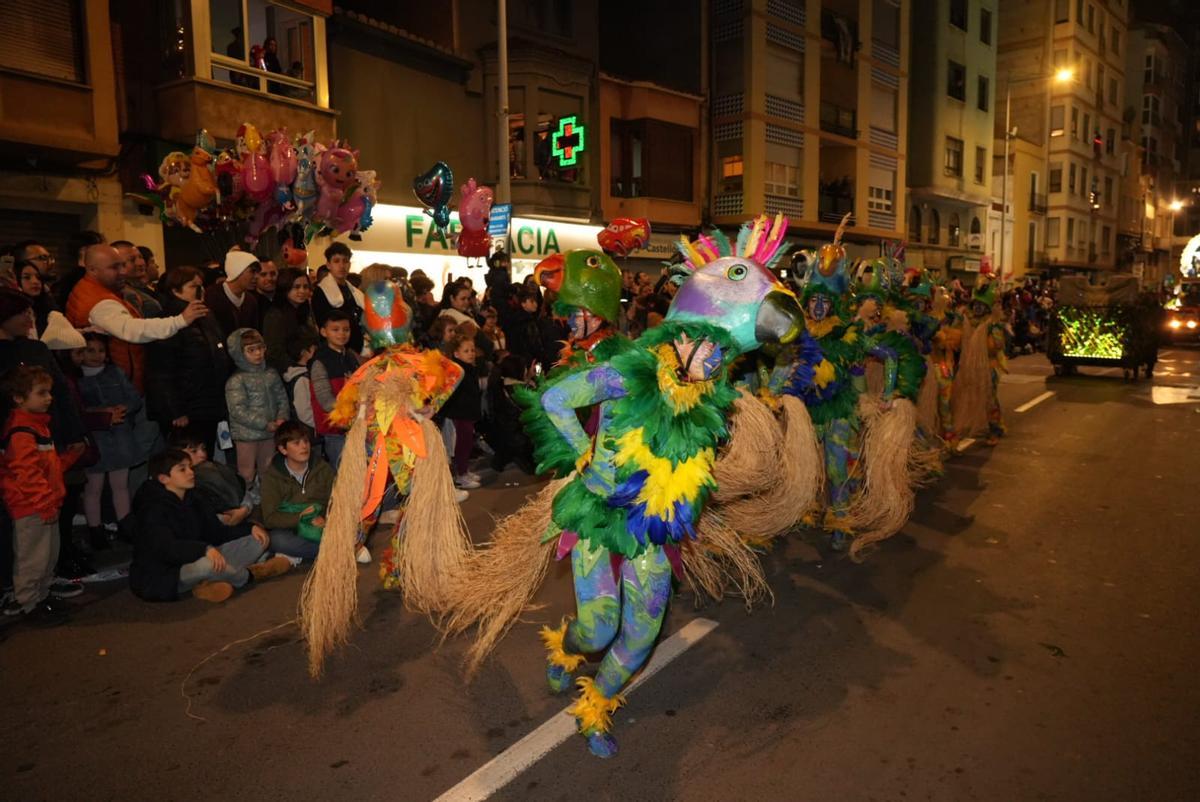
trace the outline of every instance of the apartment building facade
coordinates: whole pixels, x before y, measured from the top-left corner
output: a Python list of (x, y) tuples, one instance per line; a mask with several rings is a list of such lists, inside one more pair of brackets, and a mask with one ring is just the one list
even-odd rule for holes
[(711, 5), (711, 69), (712, 181), (710, 212), (713, 223), (732, 226), (754, 214), (782, 212), (789, 217), (794, 236), (803, 241), (826, 241), (846, 213), (851, 215), (846, 241), (863, 256), (877, 253), (879, 240), (904, 238), (906, 213), (903, 194), (908, 133), (909, 0), (715, 0)]
[(992, 192), (993, 120), (996, 108), (996, 35), (997, 13), (995, 0), (917, 0), (912, 10), (911, 86), (920, 90), (912, 92), (909, 113), (907, 188), (907, 251), (909, 264), (938, 271), (942, 276), (979, 272), (986, 243)]

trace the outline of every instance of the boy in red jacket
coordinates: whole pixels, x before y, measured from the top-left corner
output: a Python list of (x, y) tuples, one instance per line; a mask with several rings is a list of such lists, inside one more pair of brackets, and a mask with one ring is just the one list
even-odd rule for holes
[(79, 457), (83, 448), (74, 446), (60, 457), (56, 450), (49, 430), (52, 378), (45, 369), (21, 364), (4, 375), (3, 391), (12, 401), (14, 408), (6, 420), (0, 440), (0, 493), (13, 521), (14, 564), (13, 575), (15, 605), (4, 610), (6, 614), (22, 613), (44, 623), (62, 623), (67, 608), (49, 596), (59, 550), (58, 517), (65, 496), (64, 473)]

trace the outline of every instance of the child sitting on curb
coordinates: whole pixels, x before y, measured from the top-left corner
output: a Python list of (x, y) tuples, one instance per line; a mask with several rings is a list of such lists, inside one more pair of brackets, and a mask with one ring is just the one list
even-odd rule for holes
[(252, 581), (276, 576), (290, 570), (291, 564), (287, 557), (277, 556), (259, 563), (270, 542), (269, 534), (261, 525), (244, 523), (228, 528), (219, 522), (215, 512), (195, 490), (195, 474), (188, 454), (179, 450), (168, 450), (150, 459), (148, 480), (138, 492), (134, 505), (137, 518), (137, 534), (129, 577), (131, 592), (145, 601), (173, 601), (189, 591), (198, 598), (212, 602), (222, 602)]
[(261, 491), (261, 519), (270, 532), (270, 547), (275, 553), (310, 561), (316, 559), (319, 551), (319, 532), (323, 525), (334, 482), (334, 471), (327, 462), (311, 459), (312, 437), (309, 428), (300, 422), (290, 421), (277, 428), (274, 440), (278, 454), (263, 476)]

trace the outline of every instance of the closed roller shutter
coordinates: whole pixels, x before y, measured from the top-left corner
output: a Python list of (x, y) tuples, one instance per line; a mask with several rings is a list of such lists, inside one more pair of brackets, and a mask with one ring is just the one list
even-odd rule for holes
[(0, 5), (3, 10), (0, 22), (0, 67), (81, 83), (87, 79), (83, 68), (82, 17), (79, 0), (3, 0)]

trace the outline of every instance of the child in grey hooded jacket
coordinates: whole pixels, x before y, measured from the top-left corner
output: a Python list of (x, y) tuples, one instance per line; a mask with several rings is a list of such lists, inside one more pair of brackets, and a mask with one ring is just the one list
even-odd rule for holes
[(231, 436), (235, 443), (238, 473), (249, 485), (268, 468), (275, 453), (273, 438), (275, 430), (290, 417), (290, 408), (286, 390), (278, 373), (273, 369), (267, 367), (265, 342), (260, 333), (250, 328), (241, 328), (234, 331), (227, 339), (228, 352), (237, 367), (236, 371), (227, 381), (225, 390)]

